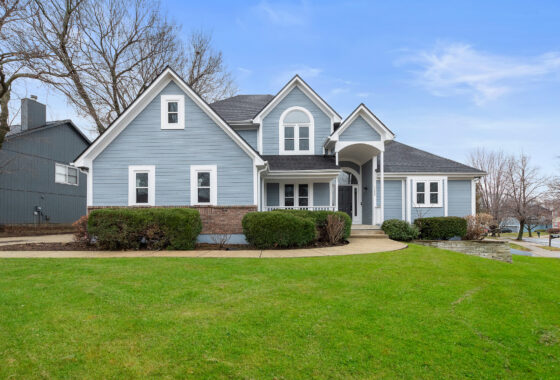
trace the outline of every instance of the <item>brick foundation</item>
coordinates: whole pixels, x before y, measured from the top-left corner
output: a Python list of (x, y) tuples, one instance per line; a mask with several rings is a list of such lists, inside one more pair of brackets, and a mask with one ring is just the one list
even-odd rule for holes
[[(193, 208), (199, 211), (203, 227), (201, 234), (243, 234), (241, 220), (245, 214), (258, 210), (256, 206), (251, 205), (247, 206), (156, 206), (163, 208)], [(128, 208), (125, 206), (88, 206), (88, 214), (91, 210), (107, 208)]]

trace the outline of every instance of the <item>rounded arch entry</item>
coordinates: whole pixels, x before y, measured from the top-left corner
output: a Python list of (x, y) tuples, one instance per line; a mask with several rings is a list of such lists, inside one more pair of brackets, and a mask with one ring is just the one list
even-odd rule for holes
[(351, 167), (341, 167), (342, 171), (338, 177), (338, 210), (345, 212), (352, 218), (352, 224), (361, 224), (362, 218), (361, 184), (361, 175)]

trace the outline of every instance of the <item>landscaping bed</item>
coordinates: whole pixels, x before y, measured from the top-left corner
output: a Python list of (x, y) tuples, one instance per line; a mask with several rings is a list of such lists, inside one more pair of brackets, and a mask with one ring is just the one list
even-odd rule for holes
[(75, 229), (72, 224), (45, 224), (41, 225), (0, 225), (0, 238), (7, 237), (37, 236), (44, 235), (65, 234), (74, 233)]

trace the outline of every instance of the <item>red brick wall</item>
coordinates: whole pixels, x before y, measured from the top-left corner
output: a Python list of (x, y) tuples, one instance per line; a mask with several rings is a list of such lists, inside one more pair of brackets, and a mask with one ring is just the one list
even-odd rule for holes
[[(251, 206), (156, 206), (159, 207), (169, 207), (194, 208), (198, 210), (200, 214), (203, 227), (201, 234), (242, 234), (242, 226), (241, 222), (244, 215), (249, 212), (256, 211), (258, 207), (250, 205)], [(92, 210), (106, 208), (124, 208), (127, 206), (90, 206), (88, 209), (88, 213)]]

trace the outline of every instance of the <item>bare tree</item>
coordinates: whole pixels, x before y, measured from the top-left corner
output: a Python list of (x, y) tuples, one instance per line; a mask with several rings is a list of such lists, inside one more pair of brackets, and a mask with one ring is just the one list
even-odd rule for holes
[(44, 56), (44, 52), (31, 45), (27, 38), (27, 31), (23, 25), (23, 21), (32, 16), (29, 7), (29, 0), (0, 0), (0, 149), (10, 128), (9, 113), (10, 115), (9, 104), (12, 94), (12, 87), (15, 81), (25, 78), (39, 79), (44, 72), (41, 70), (32, 71), (28, 69), (27, 62), (32, 62), (39, 58)]
[(201, 32), (194, 33), (186, 47), (179, 37), (179, 28), (161, 15), (158, 2), (151, 0), (99, 0), (33, 0), (38, 15), (30, 20), (37, 44), (52, 54), (33, 68), (37, 70), (44, 66), (49, 67), (47, 82), (63, 93), (81, 114), (91, 117), (100, 133), (144, 90), (166, 66), (174, 67), (204, 99), (213, 100), (232, 95), (235, 91), (231, 77), (224, 64), (221, 52), (212, 50), (211, 37)]
[(532, 207), (539, 203), (538, 199), (541, 195), (541, 191), (546, 184), (546, 179), (541, 176), (537, 168), (531, 165), (529, 157), (522, 153), (516, 157), (512, 156), (507, 161), (505, 176), (507, 189), (507, 202), (509, 211), (513, 217), (517, 218), (520, 224), (517, 240), (522, 240), (524, 229), (532, 213)]
[(480, 170), (486, 171), (487, 175), (480, 178), (477, 184), (477, 192), (480, 197), (480, 202), (484, 211), (489, 213), (493, 216), (495, 220), (499, 222), (503, 216), (503, 210), (506, 197), (506, 180), (505, 176), (507, 159), (502, 151), (488, 151), (482, 148), (480, 148), (470, 153), (469, 159), (470, 165)]

